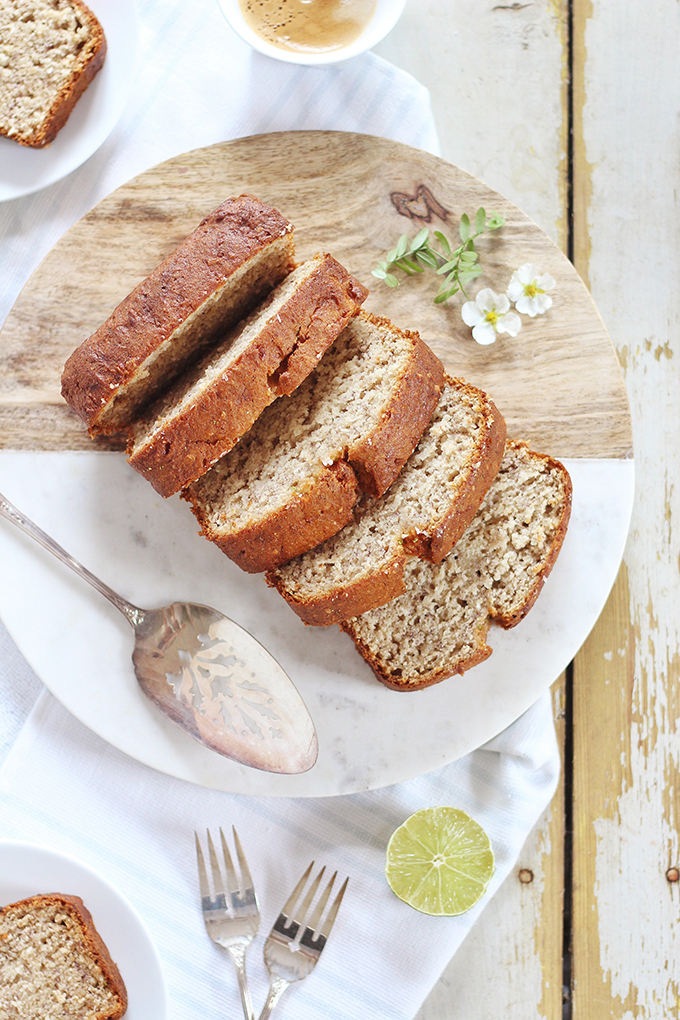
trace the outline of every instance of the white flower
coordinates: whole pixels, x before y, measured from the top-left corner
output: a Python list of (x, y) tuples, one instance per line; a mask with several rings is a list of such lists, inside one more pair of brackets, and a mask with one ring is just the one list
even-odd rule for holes
[(509, 311), (510, 303), (506, 295), (498, 295), (488, 287), (478, 293), (475, 300), (464, 303), (461, 310), (463, 320), (467, 325), (472, 327), (472, 335), (476, 342), (483, 345), (492, 344), (496, 338), (496, 333), (507, 333), (513, 337), (517, 336), (521, 327), (521, 321), (518, 315)]
[(552, 305), (552, 298), (545, 292), (555, 287), (555, 280), (548, 273), (540, 274), (538, 269), (532, 264), (526, 264), (513, 273), (506, 292), (509, 299), (514, 302), (518, 311), (531, 317), (545, 313)]

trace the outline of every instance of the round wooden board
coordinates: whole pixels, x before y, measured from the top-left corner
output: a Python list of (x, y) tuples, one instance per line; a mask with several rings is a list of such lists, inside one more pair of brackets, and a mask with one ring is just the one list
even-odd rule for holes
[[(94, 444), (60, 397), (60, 374), (66, 358), (110, 313), (117, 303), (211, 211), (227, 197), (247, 191), (276, 206), (296, 226), (296, 248), (300, 259), (322, 249), (330, 252), (372, 290), (364, 307), (388, 317), (403, 328), (416, 329), (442, 359), (448, 371), (488, 391), (505, 417), (509, 435), (529, 441), (535, 448), (563, 458), (626, 458), (632, 455), (631, 423), (626, 392), (614, 349), (590, 295), (568, 260), (542, 231), (512, 204), (467, 173), (429, 154), (384, 139), (337, 132), (291, 132), (250, 137), (187, 153), (141, 174), (108, 196), (68, 231), (29, 280), (0, 333), (0, 448), (26, 450), (112, 449), (110, 442)], [(438, 283), (429, 272), (391, 291), (370, 273), (401, 233), (415, 234), (425, 223), (455, 239), (462, 212), (473, 216), (479, 205), (506, 217), (503, 229), (476, 242), (485, 274), (472, 284), (473, 294), (484, 285), (503, 293), (513, 270), (530, 261), (557, 279), (552, 310), (533, 320), (526, 317), (516, 340), (502, 335), (492, 347), (478, 347), (460, 318), (460, 295), (443, 307), (432, 303)]]

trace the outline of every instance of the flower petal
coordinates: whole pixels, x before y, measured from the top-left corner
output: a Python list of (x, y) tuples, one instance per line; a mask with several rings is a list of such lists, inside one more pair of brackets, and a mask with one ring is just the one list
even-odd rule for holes
[(510, 302), (506, 294), (496, 295), (496, 303), (494, 311), (501, 315), (502, 315), (508, 311), (510, 307)]
[(526, 285), (536, 281), (536, 280), (539, 275), (539, 271), (535, 265), (530, 263), (526, 263), (517, 270), (517, 274), (520, 282)]
[(464, 303), (461, 309), (461, 316), (466, 325), (471, 326), (475, 326), (480, 323), (485, 319), (485, 315), (475, 301), (469, 301)]
[(539, 289), (545, 291), (553, 289), (556, 285), (555, 279), (549, 273), (544, 273), (536, 280), (536, 284)]
[(489, 345), (495, 342), (496, 334), (494, 327), (488, 322), (484, 321), (474, 327), (472, 331), (473, 338), (479, 345)]
[(496, 311), (498, 296), (491, 288), (484, 288), (477, 293), (475, 300), (475, 302), (480, 310), (485, 313)]
[(521, 328), (521, 319), (513, 312), (509, 312), (501, 316), (497, 319), (496, 327), (499, 333), (507, 333), (513, 337), (517, 336)]
[(514, 303), (524, 294), (524, 284), (520, 281), (516, 272), (513, 274), (506, 290), (506, 294), (510, 301)]

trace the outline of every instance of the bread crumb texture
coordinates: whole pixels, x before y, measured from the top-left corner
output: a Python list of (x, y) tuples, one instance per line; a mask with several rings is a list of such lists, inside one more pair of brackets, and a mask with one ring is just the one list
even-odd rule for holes
[(360, 313), (344, 330), (311, 376), (289, 397), (282, 397), (264, 411), (251, 430), (234, 449), (188, 490), (188, 498), (203, 511), (202, 521), (211, 537), (222, 529), (237, 530), (287, 504), (297, 488), (307, 487), (318, 465), (330, 466), (349, 455), (354, 445), (383, 419), (392, 403), (396, 387), (412, 356), (413, 339), (396, 329), (378, 325), (371, 318)]
[(0, 4), (0, 133), (30, 146), (42, 146), (52, 139), (46, 135), (50, 120), (60, 103), (70, 99), (77, 78), (82, 74), (105, 45), (101, 27), (88, 9), (72, 0), (3, 0)]
[(0, 913), (0, 1017), (4, 1020), (69, 1020), (75, 1018), (86, 1020), (106, 1020), (122, 1017), (128, 1004), (119, 974), (112, 978), (109, 967), (116, 968), (112, 961), (102, 963), (109, 972), (105, 972), (82, 915), (69, 898), (54, 896), (39, 896), (4, 908)]
[(434, 683), (454, 673), (462, 673), (492, 654), (485, 638), (492, 620), (507, 629), (520, 621), (531, 608), (561, 548), (571, 508), (571, 483), (567, 471), (557, 460), (532, 452), (525, 444), (509, 440), (499, 472), (470, 526), (445, 560), (436, 565), (412, 558), (405, 567), (405, 593), (386, 605), (359, 616), (342, 625), (382, 681), (400, 689), (414, 689)]

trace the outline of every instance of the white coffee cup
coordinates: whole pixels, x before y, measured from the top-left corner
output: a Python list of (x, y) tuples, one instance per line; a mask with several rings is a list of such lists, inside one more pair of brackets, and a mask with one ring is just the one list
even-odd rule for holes
[(313, 65), (331, 64), (347, 60), (368, 50), (379, 43), (394, 28), (402, 13), (407, 0), (376, 0), (375, 12), (358, 37), (349, 44), (332, 50), (316, 51), (289, 50), (269, 43), (254, 31), (245, 20), (238, 0), (218, 0), (219, 7), (232, 29), (255, 50), (275, 59), (296, 64)]

